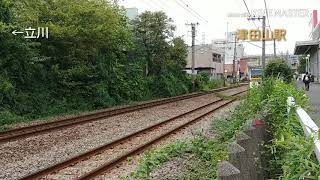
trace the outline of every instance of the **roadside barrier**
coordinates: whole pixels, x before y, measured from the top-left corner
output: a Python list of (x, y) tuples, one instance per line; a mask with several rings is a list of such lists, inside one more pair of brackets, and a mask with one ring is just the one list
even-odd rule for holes
[(288, 109), (288, 114), (293, 106), (294, 108), (295, 106), (297, 116), (303, 129), (306, 137), (309, 138), (314, 138), (315, 149), (314, 150), (315, 154), (317, 158), (318, 162), (320, 162), (320, 142), (318, 137), (319, 135), (319, 128), (305, 110), (303, 109), (299, 106), (295, 104), (295, 99), (292, 97), (288, 97), (287, 101)]

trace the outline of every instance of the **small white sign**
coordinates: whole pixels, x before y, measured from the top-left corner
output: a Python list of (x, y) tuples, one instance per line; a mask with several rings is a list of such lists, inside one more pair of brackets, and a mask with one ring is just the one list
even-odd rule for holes
[(12, 33), (13, 35), (24, 34), (24, 38), (27, 39), (35, 39), (44, 38), (48, 39), (49, 37), (49, 28), (47, 27), (43, 27), (33, 28), (29, 27), (29, 28), (24, 29), (24, 32), (15, 30)]

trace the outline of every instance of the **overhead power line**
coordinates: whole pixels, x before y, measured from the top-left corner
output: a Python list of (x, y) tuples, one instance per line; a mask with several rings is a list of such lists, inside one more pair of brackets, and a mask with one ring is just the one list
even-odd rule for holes
[(199, 17), (193, 12), (187, 8), (186, 8), (184, 4), (181, 4), (181, 2), (177, 0), (175, 0), (173, 1), (185, 10), (191, 14), (191, 15), (199, 20), (204, 21), (204, 20)]
[[(251, 14), (249, 9), (247, 5), (245, 0), (243, 0), (244, 3), (250, 17), (251, 19), (253, 16)], [(252, 21), (256, 28), (259, 29), (255, 23), (256, 22)]]
[(262, 47), (250, 42), (246, 41), (244, 41), (250, 44), (259, 48), (263, 48)]
[(163, 11), (165, 12), (165, 9), (161, 6), (163, 5), (158, 4), (158, 1), (150, 0), (148, 1), (154, 4), (154, 5), (158, 7)]
[(143, 3), (150, 7), (150, 8), (154, 8), (157, 9), (159, 8), (155, 5), (151, 3), (149, 2), (151, 1), (146, 0), (142, 0), (143, 2), (141, 3)]
[(171, 7), (165, 3), (167, 1), (165, 0), (164, 1), (164, 2), (161, 0), (156, 1), (164, 5), (167, 10), (171, 9)]
[[(268, 26), (270, 31), (272, 31), (271, 28), (269, 17), (269, 15), (267, 5), (266, 0), (264, 0), (265, 9), (266, 11), (266, 15), (268, 22), (269, 26)], [(276, 57), (276, 49), (277, 51), (276, 45), (275, 38), (274, 41), (274, 57)]]
[(191, 6), (187, 4), (184, 0), (178, 0), (182, 3), (193, 12), (200, 18), (207, 23), (209, 22), (196, 11), (192, 8), (191, 7)]
[(267, 7), (266, 0), (264, 0), (265, 9), (266, 13), (267, 21), (268, 19), (268, 25), (270, 26), (268, 26), (271, 32), (271, 27), (269, 19), (269, 15)]

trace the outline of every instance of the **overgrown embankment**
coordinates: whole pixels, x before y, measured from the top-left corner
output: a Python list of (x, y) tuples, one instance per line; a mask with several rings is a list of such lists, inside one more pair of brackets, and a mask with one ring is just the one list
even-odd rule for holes
[(205, 136), (197, 136), (191, 141), (182, 141), (168, 145), (163, 148), (153, 150), (146, 152), (142, 158), (136, 171), (132, 172), (131, 176), (126, 178), (141, 179), (149, 179), (151, 171), (166, 162), (176, 158), (188, 158), (188, 163), (184, 166), (181, 174), (176, 175), (176, 179), (196, 179), (200, 177), (203, 179), (217, 179), (217, 164), (219, 160), (228, 160), (228, 144), (235, 140), (234, 136), (237, 132), (242, 130), (245, 124), (254, 118), (265, 118), (267, 125), (267, 130), (270, 137), (270, 141), (265, 143), (265, 158), (267, 158), (266, 178), (275, 179), (298, 179), (304, 177), (308, 177), (315, 180), (320, 174), (320, 167), (313, 152), (313, 146), (312, 139), (306, 139), (303, 133), (303, 130), (293, 110), (288, 115), (287, 110), (287, 97), (292, 96), (296, 99), (296, 103), (307, 109), (308, 100), (302, 91), (296, 89), (292, 84), (288, 84), (278, 79), (272, 79), (268, 80), (264, 80), (261, 86), (252, 88), (238, 107), (229, 118), (225, 119), (220, 118), (213, 120), (211, 129), (215, 136), (213, 139)]
[[(174, 35), (175, 26), (173, 21), (163, 12), (142, 12), (133, 22), (126, 18), (124, 10), (120, 7), (106, 1), (74, 0), (57, 0), (53, 1), (39, 0), (34, 0), (26, 2), (11, 0), (0, 0), (0, 7), (0, 127), (15, 123), (64, 114), (69, 114), (99, 109), (121, 104), (127, 104), (138, 101), (178, 95), (190, 92), (192, 88), (191, 77), (184, 71), (186, 64), (187, 52), (187, 46), (182, 39)], [(10, 33), (15, 30), (20, 31), (27, 27), (36, 29), (35, 36), (39, 27), (48, 27), (49, 38), (25, 39), (20, 35), (14, 36)], [(198, 90), (202, 88), (211, 88), (218, 85), (211, 82), (207, 85), (199, 82)]]

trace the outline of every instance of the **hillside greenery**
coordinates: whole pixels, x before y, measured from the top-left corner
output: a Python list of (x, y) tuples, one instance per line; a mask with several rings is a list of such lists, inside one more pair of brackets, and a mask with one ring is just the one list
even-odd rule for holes
[[(172, 20), (164, 12), (144, 12), (131, 22), (126, 18), (124, 9), (104, 0), (22, 0), (18, 1), (10, 0), (1, 0), (0, 5), (0, 126), (7, 125), (17, 122), (57, 115), (75, 113), (83, 111), (89, 111), (121, 104), (155, 98), (173, 96), (190, 92), (192, 87), (191, 78), (185, 73), (184, 68), (186, 64), (187, 46), (182, 39), (174, 35), (175, 27)], [(22, 31), (29, 27), (35, 28), (42, 27), (49, 27), (49, 39), (24, 39), (23, 36), (10, 34), (13, 30)]]

